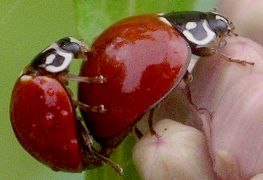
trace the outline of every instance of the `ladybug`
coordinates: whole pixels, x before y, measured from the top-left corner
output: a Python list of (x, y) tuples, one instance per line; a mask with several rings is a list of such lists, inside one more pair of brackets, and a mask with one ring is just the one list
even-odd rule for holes
[(107, 111), (100, 114), (92, 112), (88, 113), (82, 110), (81, 113), (87, 126), (96, 141), (100, 143), (103, 154), (110, 155), (112, 151), (127, 135), (131, 131), (138, 120), (147, 112), (152, 109), (172, 91), (177, 86), (180, 81), (188, 75), (187, 70), (192, 54), (200, 56), (209, 56), (214, 54), (225, 42), (225, 37), (233, 34), (234, 26), (230, 21), (220, 14), (213, 12), (207, 12), (188, 11), (184, 12), (175, 12), (164, 14), (154, 14), (129, 17), (114, 24), (104, 31), (93, 43), (89, 51), (86, 53), (87, 59), (82, 65), (80, 76), (96, 76), (101, 75), (106, 78), (106, 82), (101, 84), (79, 84), (79, 101), (90, 105), (103, 104)]
[(13, 90), (10, 107), (10, 114), (12, 127), (19, 142), (28, 153), (41, 162), (55, 170), (74, 172), (79, 172), (85, 169), (101, 166), (103, 162), (107, 162), (115, 168), (118, 172), (122, 173), (122, 169), (106, 158), (100, 155), (92, 146), (92, 142), (87, 131), (75, 113), (76, 106), (80, 106), (86, 110), (84, 111), (103, 112), (104, 110), (103, 106), (95, 106), (91, 107), (73, 100), (70, 91), (66, 86), (70, 80), (87, 83), (104, 83), (103, 76), (89, 77), (83, 77), (75, 76), (69, 73), (69, 66), (74, 58), (83, 58), (85, 53), (88, 49), (84, 43), (72, 37), (65, 37), (48, 47), (36, 56), (29, 65), (25, 67), (17, 81)]

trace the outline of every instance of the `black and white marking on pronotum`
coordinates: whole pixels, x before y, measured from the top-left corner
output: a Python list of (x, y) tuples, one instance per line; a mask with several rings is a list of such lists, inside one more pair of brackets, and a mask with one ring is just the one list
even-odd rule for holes
[(59, 72), (67, 71), (71, 62), (74, 58), (77, 58), (86, 51), (86, 46), (80, 41), (72, 37), (66, 37), (62, 39), (61, 39), (48, 47), (36, 56), (33, 60), (31, 64), (31, 66), (37, 69), (37, 68), (41, 68), (48, 72), (53, 73), (61, 73)]

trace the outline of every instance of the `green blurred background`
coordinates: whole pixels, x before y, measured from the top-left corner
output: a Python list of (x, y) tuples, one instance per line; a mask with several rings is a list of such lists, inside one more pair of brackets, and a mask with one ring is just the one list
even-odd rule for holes
[[(53, 42), (62, 37), (70, 35), (85, 39), (87, 43), (91, 43), (92, 41), (99, 33), (113, 22), (126, 16), (143, 13), (152, 12), (168, 12), (174, 10), (194, 10), (208, 11), (212, 10), (216, 4), (216, 0), (131, 0), (57, 0), (0, 0), (0, 99), (0, 174), (0, 179), (11, 180), (43, 180), (49, 179), (53, 180), (82, 179), (117, 179), (112, 170), (108, 167), (83, 173), (72, 173), (54, 172), (34, 159), (23, 150), (16, 140), (11, 127), (9, 116), (9, 107), (11, 92), (14, 84), (23, 67), (39, 52), (48, 45)], [(118, 179), (138, 179), (133, 169), (130, 157), (130, 147), (134, 140), (130, 136), (130, 139), (124, 142), (122, 146), (118, 149), (113, 158), (127, 169), (126, 176)], [(80, 63), (75, 63), (71, 69), (77, 74)], [(76, 90), (76, 84), (71, 87)]]

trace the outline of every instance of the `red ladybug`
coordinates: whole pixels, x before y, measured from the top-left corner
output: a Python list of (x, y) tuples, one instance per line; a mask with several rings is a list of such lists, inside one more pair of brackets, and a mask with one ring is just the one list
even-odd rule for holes
[[(12, 126), (17, 138), (20, 143), (33, 157), (55, 170), (76, 172), (102, 165), (102, 161), (110, 161), (101, 155), (92, 147), (92, 142), (84, 128), (76, 116), (75, 109), (79, 103), (72, 101), (70, 90), (66, 87), (68, 80), (82, 81), (88, 83), (103, 83), (103, 79), (101, 76), (92, 78), (86, 77), (80, 77), (69, 74), (68, 69), (71, 62), (74, 58), (82, 57), (87, 49), (83, 43), (71, 37), (67, 37), (60, 40), (47, 48), (33, 59), (33, 60), (23, 71), (21, 75), (18, 79), (13, 90), (10, 108), (10, 114)], [(90, 107), (86, 105), (84, 110), (93, 111), (103, 111), (103, 107), (99, 106)], [(122, 174), (122, 170), (116, 165), (112, 163), (110, 164)]]
[[(212, 55), (216, 51), (211, 47), (218, 47), (219, 42), (224, 42), (224, 37), (232, 32), (233, 28), (232, 23), (219, 14), (210, 12), (206, 13), (192, 11), (188, 12), (175, 12), (167, 14), (156, 14), (132, 17), (123, 20), (111, 26), (98, 37), (92, 45), (90, 50), (87, 54), (87, 61), (83, 63), (80, 76), (96, 76), (101, 75), (106, 78), (106, 82), (102, 84), (79, 84), (79, 101), (89, 105), (103, 104), (107, 111), (101, 114), (93, 113), (81, 112), (87, 126), (96, 140), (100, 143), (103, 149), (110, 149), (116, 147), (122, 140), (132, 129), (136, 122), (141, 118), (143, 114), (151, 109), (163, 99), (171, 90), (175, 88), (185, 75), (192, 53), (198, 55)], [(110, 154), (110, 150), (104, 154)]]

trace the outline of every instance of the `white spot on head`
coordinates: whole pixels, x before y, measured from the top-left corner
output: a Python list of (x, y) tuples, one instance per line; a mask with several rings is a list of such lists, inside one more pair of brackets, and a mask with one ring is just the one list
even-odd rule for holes
[(164, 16), (166, 14), (164, 13), (157, 13), (158, 16)]
[(193, 35), (189, 30), (184, 30), (183, 33), (188, 40), (193, 43), (197, 45), (203, 46), (208, 44), (214, 40), (216, 36), (215, 32), (210, 29), (207, 21), (205, 19), (202, 25), (204, 29), (207, 34), (207, 35), (204, 39), (200, 40), (196, 39)]
[(28, 75), (24, 75), (20, 77), (20, 81), (28, 81), (32, 80), (32, 76)]
[(170, 22), (165, 18), (163, 17), (159, 17), (159, 20), (170, 26), (172, 26)]
[(185, 27), (186, 27), (187, 30), (189, 30), (193, 29), (197, 27), (197, 23), (195, 22), (188, 22)]

